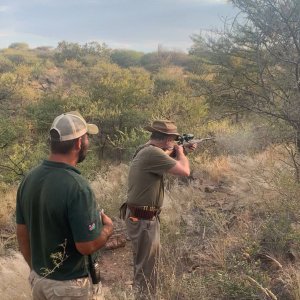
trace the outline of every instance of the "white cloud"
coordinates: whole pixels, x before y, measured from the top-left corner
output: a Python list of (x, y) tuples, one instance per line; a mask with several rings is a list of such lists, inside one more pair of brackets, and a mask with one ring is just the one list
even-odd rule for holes
[(12, 29), (8, 29), (4, 30), (0, 30), (0, 49), (8, 47), (11, 44), (15, 42), (22, 42), (27, 43), (30, 47), (47, 46), (57, 46), (58, 41), (54, 39), (49, 38), (46, 36), (42, 36), (24, 32), (19, 32)]
[[(229, 1), (227, 0), (175, 0), (175, 2), (178, 2), (186, 4), (189, 3), (204, 5), (213, 4), (228, 4)], [(166, 1), (173, 2), (174, 2), (174, 0), (168, 0)]]
[(5, 5), (0, 5), (0, 13), (2, 12), (6, 12), (11, 8), (9, 6)]
[(0, 37), (8, 37), (13, 35), (13, 32), (11, 31), (0, 31)]
[(208, 3), (219, 3), (223, 4), (224, 2), (224, 4), (230, 2), (227, 0), (203, 0), (199, 2)]
[(130, 0), (29, 0), (0, 0), (0, 47), (6, 46), (13, 42), (24, 41), (31, 45), (47, 45), (56, 46), (58, 41), (65, 40), (83, 43), (89, 40), (102, 40), (111, 47), (118, 48), (134, 49), (144, 51), (156, 50), (159, 43), (167, 48), (177, 48), (185, 50), (190, 47), (192, 43), (190, 36), (195, 33), (214, 27), (224, 26), (220, 16), (231, 16), (233, 9), (228, 0), (154, 0), (150, 1)]
[[(150, 39), (144, 40), (141, 44), (141, 42), (136, 40), (128, 41), (104, 40), (106, 41), (94, 39), (90, 40), (92, 41), (96, 41), (100, 43), (104, 42), (109, 47), (113, 49), (126, 49), (140, 51), (145, 52), (149, 52), (156, 51), (160, 45), (164, 48), (163, 49), (169, 50), (186, 51), (190, 48), (192, 44), (191, 40), (187, 38), (186, 40), (175, 41), (159, 40), (160, 39), (154, 40)], [(82, 43), (86, 43), (83, 40)]]

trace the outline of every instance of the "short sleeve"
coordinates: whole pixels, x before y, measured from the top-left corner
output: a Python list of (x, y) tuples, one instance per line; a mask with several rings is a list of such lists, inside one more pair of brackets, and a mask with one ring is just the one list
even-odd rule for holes
[(161, 175), (176, 165), (176, 160), (175, 160), (168, 155), (162, 150), (157, 148), (153, 148), (152, 151), (149, 151), (147, 158), (145, 161), (145, 169), (150, 172)]
[(21, 202), (21, 193), (23, 182), (24, 181), (22, 181), (19, 187), (17, 192), (16, 203), (16, 223), (19, 224), (25, 224), (25, 220), (23, 214)]
[(68, 218), (71, 229), (73, 236), (75, 242), (84, 242), (91, 241), (97, 238), (101, 231), (102, 226), (98, 210), (97, 209), (96, 204), (92, 190), (88, 187), (79, 187), (75, 189), (67, 203), (68, 209)]

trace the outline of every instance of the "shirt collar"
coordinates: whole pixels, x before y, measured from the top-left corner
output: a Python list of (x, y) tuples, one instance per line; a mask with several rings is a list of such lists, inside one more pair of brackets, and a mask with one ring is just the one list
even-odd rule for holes
[(81, 172), (76, 168), (70, 165), (65, 163), (52, 161), (46, 160), (45, 160), (41, 163), (44, 165), (49, 167), (58, 168), (68, 169), (74, 171), (79, 174), (81, 174)]

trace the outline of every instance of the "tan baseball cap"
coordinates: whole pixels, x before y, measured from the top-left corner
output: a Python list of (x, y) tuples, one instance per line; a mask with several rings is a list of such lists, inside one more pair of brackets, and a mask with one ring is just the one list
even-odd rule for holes
[(72, 140), (80, 137), (87, 133), (90, 134), (96, 134), (99, 132), (99, 128), (94, 124), (88, 124), (84, 119), (81, 114), (77, 111), (72, 111), (60, 115), (56, 117), (52, 124), (50, 131), (51, 132), (55, 129), (56, 135), (55, 133), (55, 138), (51, 135), (51, 140), (64, 141)]

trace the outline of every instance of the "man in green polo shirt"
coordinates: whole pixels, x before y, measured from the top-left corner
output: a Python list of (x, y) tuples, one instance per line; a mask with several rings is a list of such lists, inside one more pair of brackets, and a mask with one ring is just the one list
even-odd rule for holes
[[(157, 271), (157, 267), (160, 251), (160, 225), (158, 217), (163, 204), (164, 194), (164, 173), (183, 176), (188, 176), (190, 173), (189, 161), (185, 155), (183, 147), (177, 145), (175, 141), (179, 135), (176, 127), (174, 123), (168, 120), (158, 120), (153, 122), (152, 126), (147, 126), (145, 129), (152, 132), (150, 139), (147, 143), (139, 148), (134, 155), (129, 171), (128, 182), (128, 195), (126, 205), (123, 205), (121, 211), (125, 214), (125, 218), (128, 234), (132, 242), (134, 261), (134, 286), (137, 292), (138, 297), (142, 299), (146, 299), (155, 297), (158, 277)], [(188, 146), (193, 151), (197, 145), (193, 144)], [(126, 214), (123, 208), (127, 207)]]
[(54, 120), (50, 132), (51, 153), (49, 159), (44, 161), (30, 172), (22, 181), (17, 192), (16, 214), (17, 230), (17, 237), (20, 249), (31, 270), (29, 279), (32, 289), (33, 299), (39, 300), (48, 299), (92, 299), (92, 287), (96, 289), (90, 282), (87, 256), (92, 254), (104, 245), (112, 233), (113, 227), (111, 219), (103, 213), (98, 211), (93, 193), (87, 181), (81, 176), (79, 171), (75, 166), (86, 158), (88, 146), (88, 134), (98, 134), (98, 127), (92, 124), (88, 124), (78, 112), (69, 112), (59, 116)]

